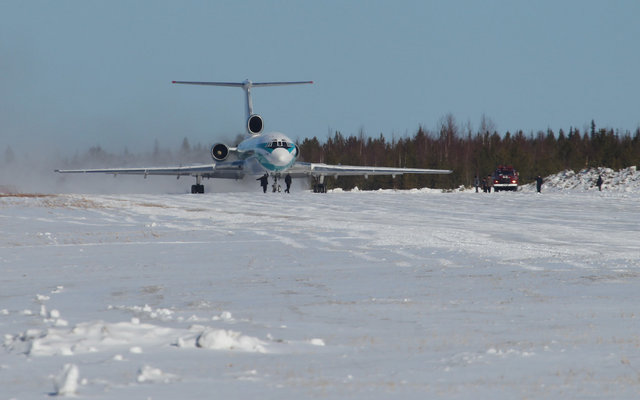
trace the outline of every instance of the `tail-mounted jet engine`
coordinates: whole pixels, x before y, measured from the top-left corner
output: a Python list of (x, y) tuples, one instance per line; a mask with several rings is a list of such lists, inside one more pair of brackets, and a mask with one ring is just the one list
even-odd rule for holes
[(228, 157), (229, 153), (229, 147), (222, 143), (218, 143), (214, 145), (213, 145), (211, 149), (211, 155), (214, 160), (219, 161), (223, 161)]
[(257, 114), (252, 114), (249, 118), (247, 122), (247, 128), (250, 134), (255, 135), (261, 133), (263, 129), (263, 120), (261, 116)]

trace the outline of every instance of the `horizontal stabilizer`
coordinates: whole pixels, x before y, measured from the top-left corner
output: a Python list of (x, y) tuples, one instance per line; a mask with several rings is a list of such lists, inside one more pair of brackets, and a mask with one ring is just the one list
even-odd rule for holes
[(214, 86), (241, 87), (256, 87), (279, 86), (291, 85), (304, 84), (312, 84), (314, 81), (302, 81), (280, 82), (252, 82), (247, 80), (243, 82), (209, 82), (187, 81), (172, 81), (172, 83), (177, 84), (203, 85)]

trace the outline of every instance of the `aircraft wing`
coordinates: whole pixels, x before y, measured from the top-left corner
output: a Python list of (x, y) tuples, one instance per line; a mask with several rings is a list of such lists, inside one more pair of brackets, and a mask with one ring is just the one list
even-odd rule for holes
[(322, 163), (314, 163), (296, 162), (288, 171), (293, 177), (314, 176), (314, 177), (325, 176), (361, 176), (384, 175), (390, 175), (394, 176), (411, 173), (412, 174), (451, 174), (452, 170), (429, 169), (407, 168), (381, 167), (360, 166), (338, 165), (330, 165)]
[(158, 175), (183, 176), (200, 176), (206, 178), (235, 179), (240, 179), (245, 175), (244, 168), (244, 162), (240, 161), (233, 162), (175, 167), (121, 168), (89, 169), (55, 170), (55, 172), (62, 173), (101, 173), (117, 175), (121, 174), (126, 175)]

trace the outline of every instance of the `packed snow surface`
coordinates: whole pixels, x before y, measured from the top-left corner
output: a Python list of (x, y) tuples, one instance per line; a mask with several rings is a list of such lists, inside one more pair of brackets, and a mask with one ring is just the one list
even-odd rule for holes
[[(543, 185), (545, 191), (549, 190), (554, 191), (568, 191), (575, 192), (598, 191), (597, 184), (598, 177), (602, 178), (603, 183), (601, 187), (605, 192), (628, 193), (640, 193), (640, 173), (634, 165), (617, 171), (610, 168), (601, 167), (599, 168), (586, 168), (577, 172), (571, 170), (567, 170), (545, 177)], [(526, 191), (535, 191), (535, 184), (530, 184), (522, 187), (521, 190)]]
[(0, 264), (2, 272), (0, 299), (0, 332), (3, 336), (0, 376), (1, 398), (30, 399), (56, 395), (108, 399), (245, 398), (456, 399), (637, 398), (640, 393), (640, 197), (639, 191), (553, 190), (549, 179), (541, 195), (526, 190), (512, 193), (401, 191), (270, 194), (230, 193), (195, 195), (63, 195), (0, 197)]

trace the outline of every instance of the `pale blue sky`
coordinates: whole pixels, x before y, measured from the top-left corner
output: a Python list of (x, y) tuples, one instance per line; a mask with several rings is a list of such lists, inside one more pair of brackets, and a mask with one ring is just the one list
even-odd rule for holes
[(584, 128), (593, 118), (599, 126), (634, 131), (640, 124), (640, 1), (130, 1), (0, 1), (0, 152), (9, 144), (17, 151), (55, 151), (68, 155), (96, 144), (114, 152), (150, 150), (156, 138), (163, 147), (178, 147), (186, 135), (192, 143), (209, 144), (243, 132), (244, 122), (243, 92), (237, 89), (171, 85), (171, 80), (198, 80), (225, 81), (314, 80), (314, 86), (254, 89), (254, 110), (263, 115), (266, 130), (282, 131), (294, 139), (317, 136), (324, 141), (329, 131), (339, 130), (347, 136), (363, 129), (367, 135), (401, 136), (414, 134), (420, 125), (433, 130), (447, 113), (477, 129), (483, 114), (492, 119), (499, 131)]

